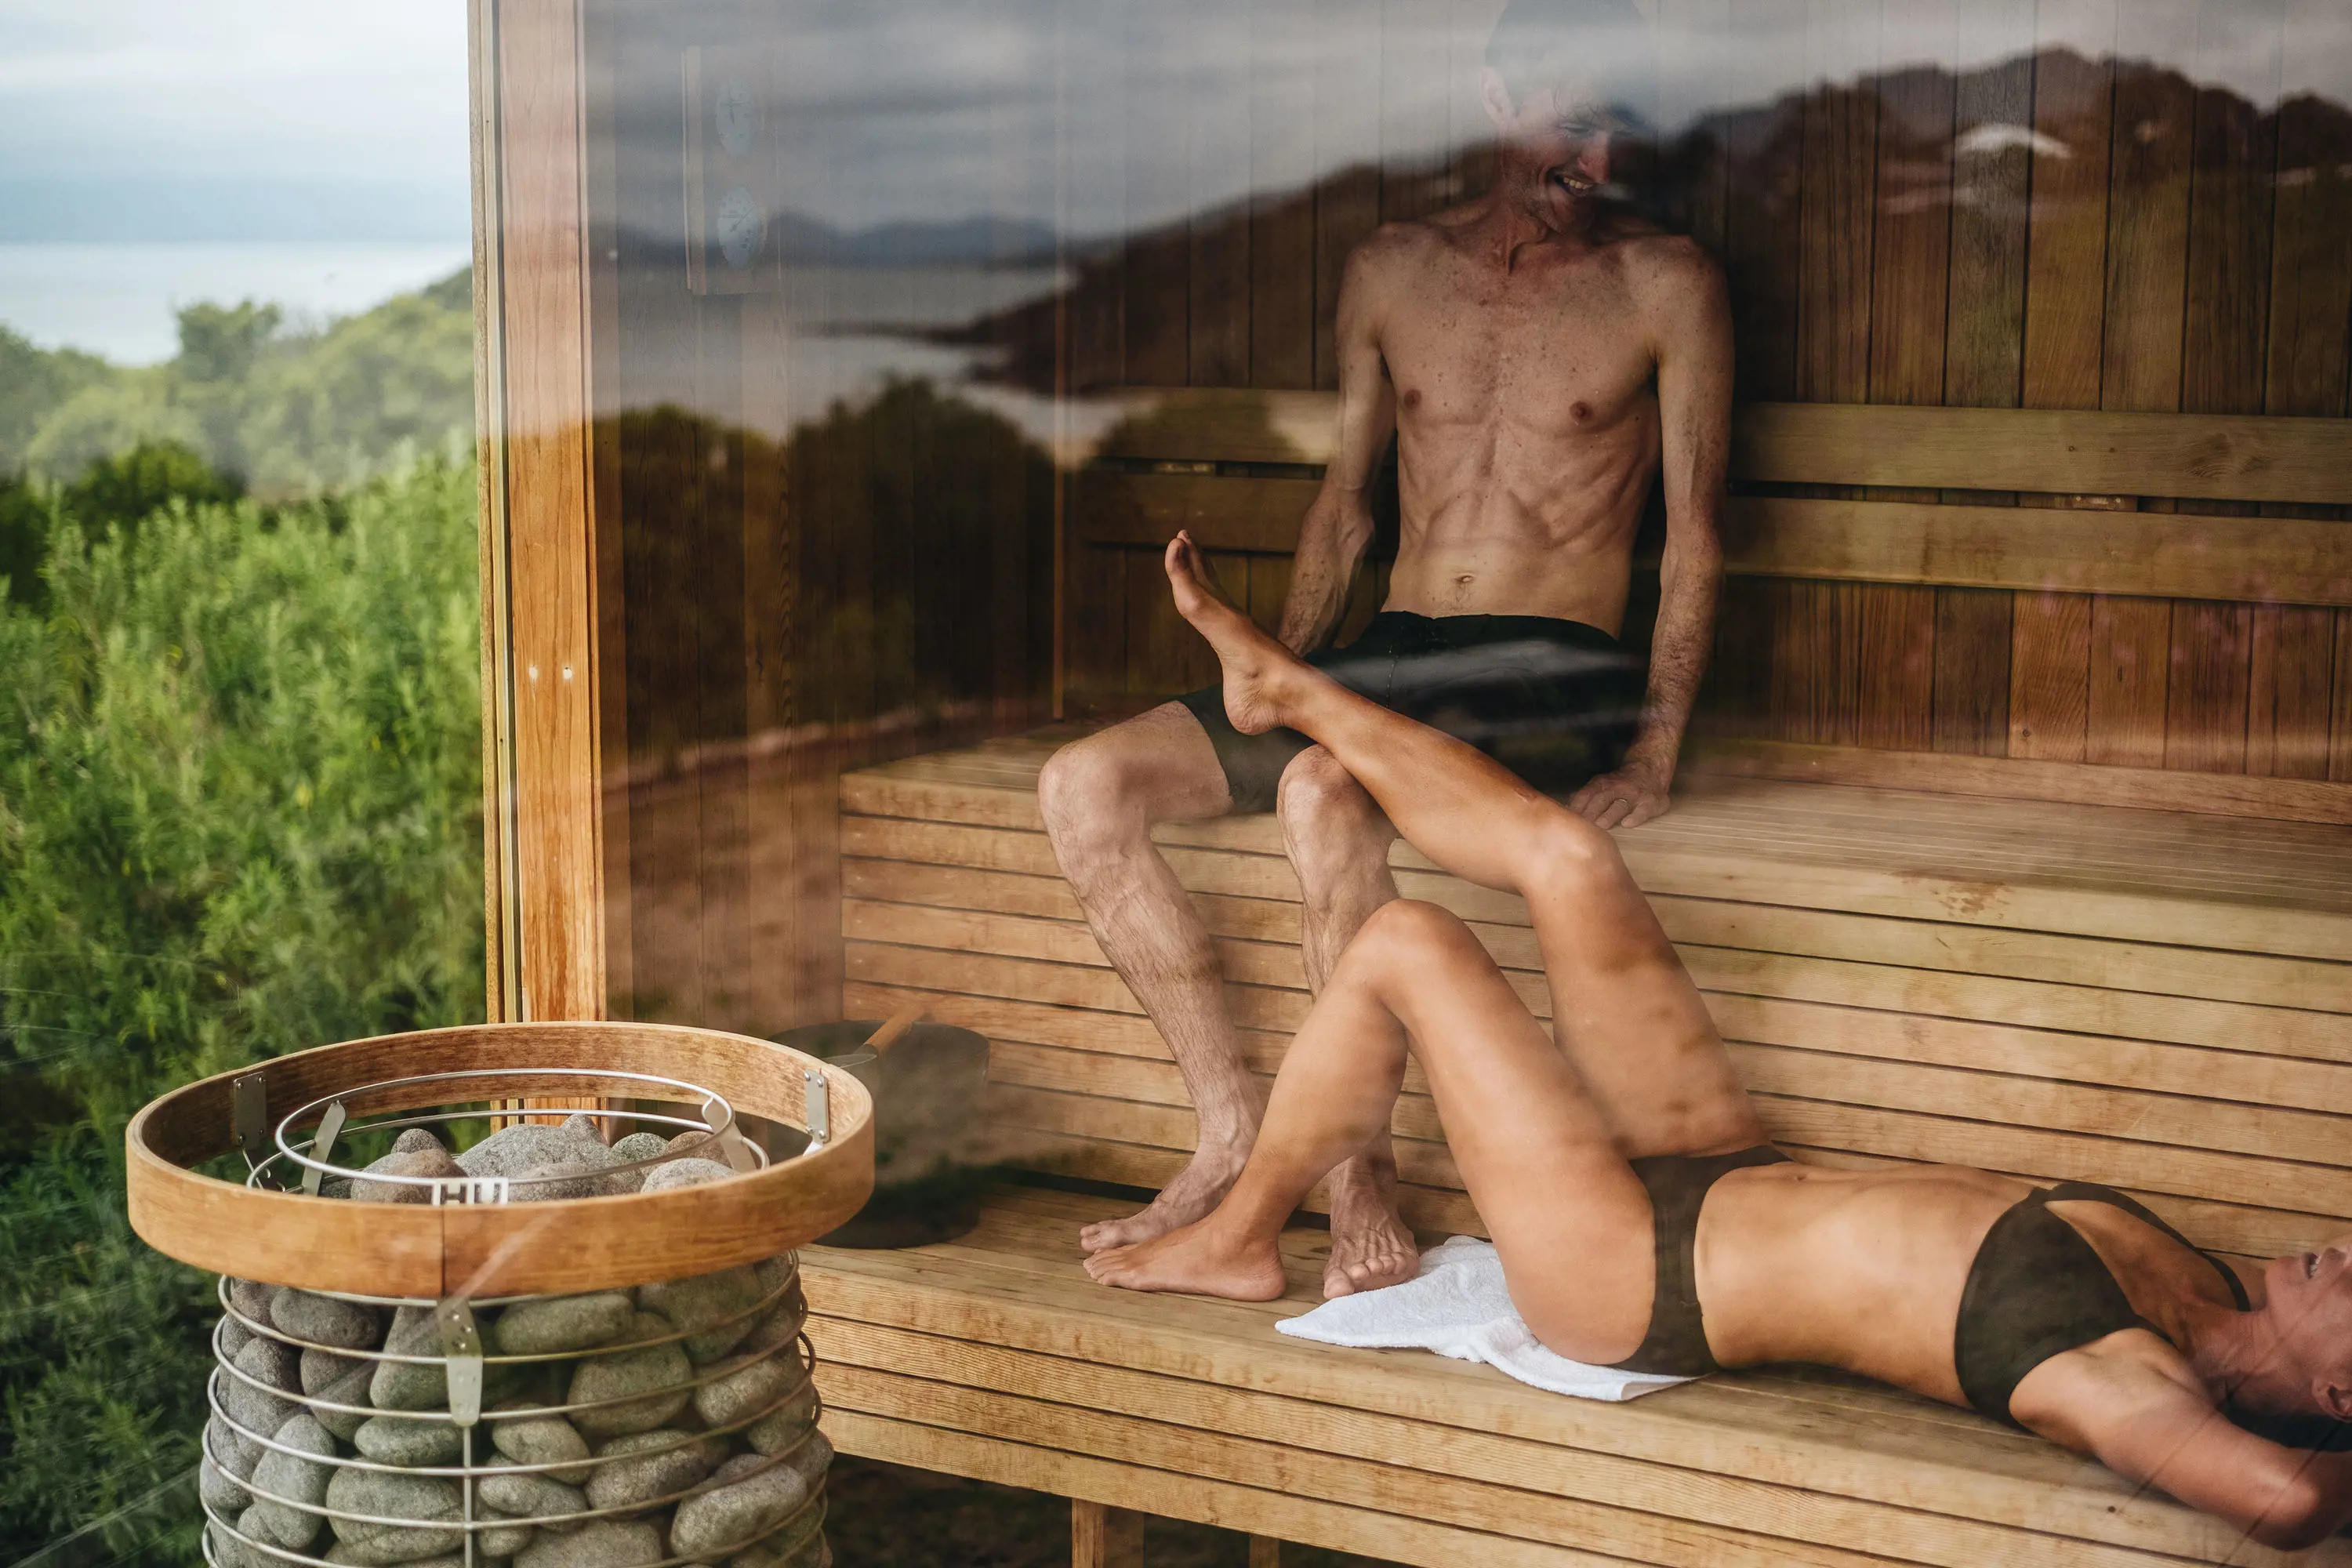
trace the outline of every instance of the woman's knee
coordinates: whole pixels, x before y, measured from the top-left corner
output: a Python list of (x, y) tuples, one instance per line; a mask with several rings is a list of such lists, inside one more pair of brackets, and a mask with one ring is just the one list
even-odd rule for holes
[(1521, 847), (1522, 895), (1556, 891), (1571, 891), (1624, 879), (1627, 875), (1612, 835), (1563, 806), (1544, 812), (1528, 831)]
[(1463, 920), (1438, 905), (1419, 900), (1397, 899), (1383, 904), (1368, 918), (1341, 956), (1342, 975), (1352, 970), (1356, 977), (1383, 986), (1393, 981), (1429, 973), (1434, 962), (1475, 951), (1481, 959), (1487, 955)]

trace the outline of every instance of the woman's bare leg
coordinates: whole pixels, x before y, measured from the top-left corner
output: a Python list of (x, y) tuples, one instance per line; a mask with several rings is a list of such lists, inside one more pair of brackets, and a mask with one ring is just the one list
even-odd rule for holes
[(1466, 926), (1435, 905), (1398, 900), (1370, 917), (1288, 1049), (1249, 1164), (1211, 1216), (1152, 1241), (1095, 1255), (1086, 1265), (1097, 1280), (1122, 1287), (1270, 1300), (1286, 1288), (1276, 1246), (1283, 1225), (1312, 1185), (1388, 1122), (1410, 1049), (1421, 1061), (1463, 1180), (1496, 1242), (1514, 1300), (1540, 1340), (1560, 1353), (1605, 1363), (1629, 1354), (1646, 1332), (1654, 1280), (1648, 1196), (1617, 1149), (1612, 1129), (1568, 1059), (1555, 1047)]
[(1228, 715), (1244, 733), (1286, 725), (1318, 740), (1370, 793), (1402, 835), (1441, 867), (1467, 879), (1526, 898), (1553, 995), (1556, 1036), (1629, 1156), (1724, 1151), (1761, 1142), (1765, 1137), (1699, 994), (1609, 837), (1462, 742), (1370, 702), (1307, 665), (1222, 598), (1200, 572), (1190, 537), (1181, 534), (1167, 550), (1166, 565), (1178, 609), (1212, 643), (1223, 668)]

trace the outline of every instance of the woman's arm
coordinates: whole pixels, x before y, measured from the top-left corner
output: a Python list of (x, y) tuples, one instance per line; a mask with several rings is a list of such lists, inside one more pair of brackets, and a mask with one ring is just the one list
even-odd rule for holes
[(2011, 1402), (2011, 1414), (2025, 1426), (2070, 1448), (2091, 1453), (2123, 1477), (2155, 1486), (2182, 1502), (2225, 1520), (2265, 1546), (2294, 1552), (2315, 1545), (2352, 1521), (2352, 1455), (2285, 1447), (2239, 1427), (2213, 1405), (2170, 1349), (2144, 1331), (2127, 1331), (2044, 1362), (2021, 1381)]

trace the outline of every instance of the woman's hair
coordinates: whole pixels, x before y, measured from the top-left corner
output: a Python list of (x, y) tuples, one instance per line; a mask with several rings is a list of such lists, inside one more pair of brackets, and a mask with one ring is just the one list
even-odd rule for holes
[(2335, 1452), (2352, 1451), (2352, 1424), (2315, 1411), (2285, 1415), (2231, 1405), (2224, 1411), (2237, 1426), (2285, 1447)]

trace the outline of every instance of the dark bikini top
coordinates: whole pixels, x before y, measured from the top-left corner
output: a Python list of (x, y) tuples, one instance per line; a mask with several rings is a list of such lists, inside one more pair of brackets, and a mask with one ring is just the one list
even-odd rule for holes
[(2251, 1309), (2247, 1291), (2236, 1274), (2214, 1256), (2194, 1247), (2179, 1232), (2136, 1200), (2101, 1184), (2071, 1182), (2033, 1192), (2003, 1213), (1989, 1231), (1973, 1260), (1959, 1308), (1955, 1331), (1955, 1359), (1959, 1383), (1973, 1409), (2010, 1421), (2010, 1401), (2019, 1383), (2044, 1360), (2135, 1326), (2163, 1335), (2134, 1310), (2126, 1293), (2085, 1237), (2047, 1206), (2053, 1202), (2095, 1201), (2120, 1209), (2200, 1254), (2220, 1272), (2240, 1310)]

